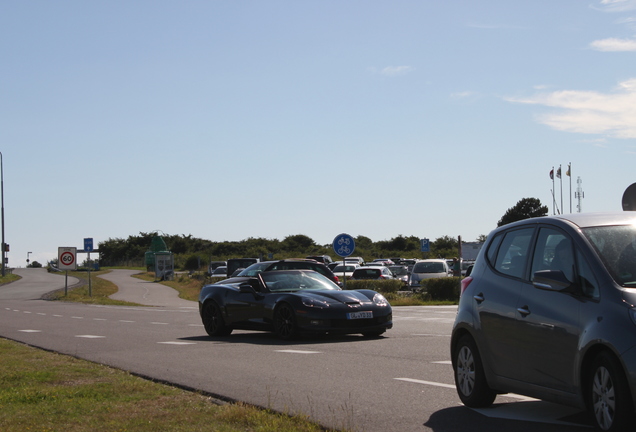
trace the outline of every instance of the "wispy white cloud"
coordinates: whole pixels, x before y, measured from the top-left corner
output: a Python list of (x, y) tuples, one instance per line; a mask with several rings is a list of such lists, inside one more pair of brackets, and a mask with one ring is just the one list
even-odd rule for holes
[(600, 51), (613, 52), (636, 51), (636, 39), (627, 39), (609, 38), (595, 41), (590, 44), (590, 48)]
[(601, 0), (601, 9), (611, 12), (616, 12), (627, 11), (636, 9), (636, 0)]
[(414, 71), (415, 69), (414, 67), (408, 66), (387, 66), (380, 70), (379, 73), (383, 75), (389, 76), (393, 76), (404, 75)]
[(476, 93), (472, 91), (465, 91), (461, 92), (456, 92), (451, 94), (451, 98), (456, 99), (463, 99), (470, 98), (476, 96)]
[(550, 113), (542, 114), (536, 116), (537, 121), (554, 129), (562, 131), (589, 134), (602, 134), (617, 138), (630, 139), (636, 138), (636, 78), (620, 82), (616, 90), (611, 93), (602, 93), (593, 91), (575, 90), (565, 90), (539, 94), (526, 98), (506, 98), (508, 102), (538, 105), (542, 105), (556, 110)]

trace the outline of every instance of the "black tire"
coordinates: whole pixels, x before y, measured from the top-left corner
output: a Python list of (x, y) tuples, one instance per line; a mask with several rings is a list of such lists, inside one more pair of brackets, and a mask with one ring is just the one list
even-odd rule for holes
[(610, 353), (602, 352), (594, 360), (591, 367), (586, 391), (590, 410), (594, 424), (597, 430), (612, 432), (626, 430), (633, 414), (632, 400), (625, 375), (619, 362)]
[(280, 305), (275, 309), (273, 322), (274, 324), (274, 333), (280, 338), (284, 340), (291, 340), (296, 338), (298, 332), (295, 315), (292, 307), (288, 304), (285, 303)]
[(226, 336), (232, 332), (232, 328), (226, 325), (219, 306), (214, 301), (210, 301), (204, 304), (202, 319), (205, 329), (208, 335), (213, 337)]
[(466, 406), (474, 408), (481, 408), (491, 406), (496, 397), (496, 392), (489, 387), (484, 373), (482, 364), (478, 349), (472, 337), (468, 335), (464, 335), (459, 340), (456, 347), (453, 361), (455, 381), (457, 392), (461, 400)]

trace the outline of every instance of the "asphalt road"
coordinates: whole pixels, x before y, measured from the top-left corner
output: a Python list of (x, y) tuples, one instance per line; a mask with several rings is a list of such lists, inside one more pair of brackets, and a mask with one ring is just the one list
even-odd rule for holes
[(472, 410), (461, 405), (455, 391), (448, 347), (456, 307), (394, 307), (394, 327), (382, 338), (369, 340), (356, 335), (307, 339), (291, 342), (280, 341), (268, 333), (237, 331), (227, 338), (209, 338), (200, 322), (197, 303), (178, 299), (174, 291), (162, 285), (130, 278), (131, 271), (118, 270), (104, 276), (121, 287), (116, 297), (153, 306), (140, 307), (96, 306), (40, 300), (41, 294), (64, 287), (64, 276), (49, 274), (43, 269), (16, 269), (22, 280), (0, 287), (0, 336), (50, 350), (127, 370), (140, 375), (207, 392), (222, 398), (242, 401), (283, 412), (307, 414), (314, 420), (328, 427), (347, 428), (357, 431), (488, 431), (510, 428), (516, 431), (566, 432), (589, 430), (590, 425), (585, 415), (569, 408), (512, 395), (499, 396), (492, 409)]

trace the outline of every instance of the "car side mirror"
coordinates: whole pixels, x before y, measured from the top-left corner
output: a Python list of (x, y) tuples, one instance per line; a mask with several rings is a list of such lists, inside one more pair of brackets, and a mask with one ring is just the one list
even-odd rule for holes
[(250, 293), (254, 294), (257, 292), (256, 291), (249, 282), (244, 282), (239, 285), (239, 292), (242, 293)]
[(536, 288), (544, 290), (560, 292), (574, 292), (574, 284), (568, 280), (564, 273), (560, 270), (542, 270), (534, 273), (533, 278), (533, 284)]

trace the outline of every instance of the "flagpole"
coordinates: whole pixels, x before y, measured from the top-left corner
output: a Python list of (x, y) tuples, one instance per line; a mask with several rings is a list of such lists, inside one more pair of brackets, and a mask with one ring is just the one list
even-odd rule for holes
[(562, 179), (561, 168), (561, 164), (557, 172), (557, 176), (559, 177), (560, 183), (561, 202), (561, 210), (563, 210), (563, 200), (562, 183)]
[(554, 189), (555, 186), (554, 181), (554, 166), (553, 166), (551, 171), (550, 172), (550, 177), (553, 183), (553, 186), (551, 190), (552, 195), (553, 199), (553, 215), (557, 214), (556, 213), (555, 209), (556, 205), (556, 201)]
[(570, 206), (570, 213), (572, 213), (572, 186), (571, 167), (571, 161), (568, 165), (568, 169), (566, 173), (568, 175), (569, 179), (569, 188)]

